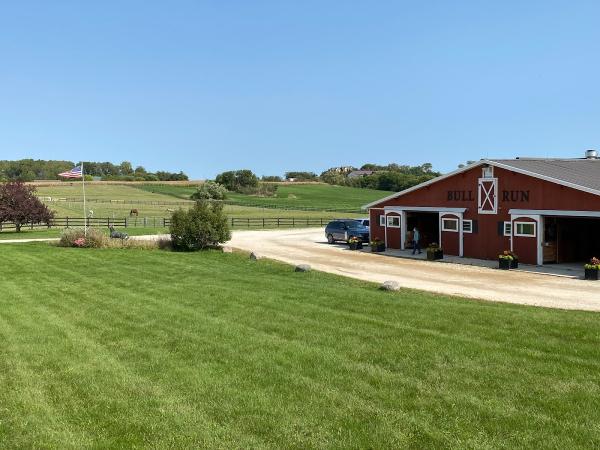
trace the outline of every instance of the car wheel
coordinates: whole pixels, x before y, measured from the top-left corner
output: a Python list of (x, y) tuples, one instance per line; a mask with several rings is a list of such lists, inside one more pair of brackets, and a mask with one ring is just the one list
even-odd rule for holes
[(328, 234), (327, 237), (327, 241), (329, 244), (333, 244), (335, 242), (332, 234)]

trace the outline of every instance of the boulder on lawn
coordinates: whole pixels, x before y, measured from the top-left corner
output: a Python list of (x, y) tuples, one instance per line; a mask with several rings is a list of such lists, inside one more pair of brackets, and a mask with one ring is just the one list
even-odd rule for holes
[(222, 248), (222, 252), (225, 253), (233, 253), (233, 249), (231, 247), (225, 246), (223, 247)]
[(397, 291), (400, 289), (400, 285), (398, 282), (394, 281), (385, 281), (380, 287), (381, 290), (390, 291)]
[(256, 261), (262, 258), (261, 256), (254, 252), (253, 251), (250, 255), (250, 260), (255, 261)]
[(308, 272), (311, 270), (311, 266), (307, 264), (300, 264), (295, 266), (295, 272)]

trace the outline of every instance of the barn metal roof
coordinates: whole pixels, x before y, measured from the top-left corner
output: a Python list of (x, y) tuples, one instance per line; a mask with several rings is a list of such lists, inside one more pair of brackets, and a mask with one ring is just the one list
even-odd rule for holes
[(501, 166), (508, 166), (518, 170), (528, 172), (532, 174), (549, 178), (592, 190), (596, 191), (600, 191), (600, 159), (549, 159), (520, 158), (516, 159), (498, 159), (488, 160), (492, 163), (495, 163)]

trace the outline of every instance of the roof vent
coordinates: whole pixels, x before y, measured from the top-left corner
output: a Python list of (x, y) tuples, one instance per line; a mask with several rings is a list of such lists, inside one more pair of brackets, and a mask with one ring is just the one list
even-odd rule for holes
[(598, 153), (596, 150), (590, 149), (585, 151), (585, 158), (588, 159), (598, 159)]

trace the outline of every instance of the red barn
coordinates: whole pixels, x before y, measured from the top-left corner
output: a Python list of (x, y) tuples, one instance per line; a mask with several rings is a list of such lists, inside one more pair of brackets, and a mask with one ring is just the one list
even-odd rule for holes
[(594, 151), (588, 151), (583, 159), (546, 159), (520, 158), (509, 160), (483, 160), (369, 204), (371, 238), (385, 239), (386, 247), (394, 249), (406, 249), (411, 247), (411, 231), (415, 226), (420, 230), (422, 248), (433, 242), (439, 243), (445, 254), (484, 259), (496, 259), (503, 250), (511, 250), (519, 256), (520, 261), (531, 264), (557, 263), (586, 261), (593, 256), (600, 256), (600, 162)]

